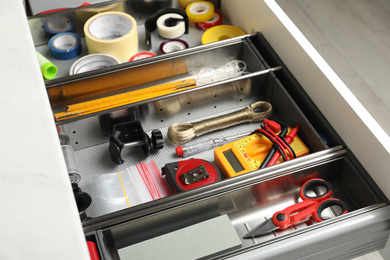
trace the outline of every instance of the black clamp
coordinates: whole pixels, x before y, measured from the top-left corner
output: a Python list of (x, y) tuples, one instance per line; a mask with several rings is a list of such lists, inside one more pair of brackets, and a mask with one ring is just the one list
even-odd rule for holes
[(174, 26), (180, 21), (184, 21), (185, 23), (185, 30), (184, 34), (188, 34), (189, 32), (189, 22), (188, 17), (185, 11), (177, 9), (171, 8), (167, 8), (160, 10), (146, 20), (144, 24), (145, 26), (145, 35), (146, 45), (148, 46), (149, 50), (152, 48), (151, 37), (151, 33), (157, 29), (157, 22), (158, 18), (165, 14), (169, 13), (173, 13), (181, 15), (184, 19), (171, 18), (166, 21), (166, 23), (168, 22), (167, 26)]
[(140, 122), (135, 120), (135, 121), (126, 122), (114, 125), (112, 134), (109, 140), (109, 150), (111, 158), (114, 162), (121, 165), (124, 161), (121, 156), (121, 152), (124, 147), (128, 147), (141, 146), (145, 157), (148, 157), (151, 151), (153, 150), (155, 151), (163, 148), (163, 137), (161, 131), (157, 129), (152, 130), (151, 138), (144, 132), (142, 126)]

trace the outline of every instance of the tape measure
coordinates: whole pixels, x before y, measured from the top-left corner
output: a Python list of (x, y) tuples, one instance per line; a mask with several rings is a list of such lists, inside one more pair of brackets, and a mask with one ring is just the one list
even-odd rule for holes
[[(226, 177), (232, 177), (253, 171), (258, 169), (272, 147), (273, 143), (261, 134), (256, 133), (249, 136), (224, 145), (215, 149), (214, 150), (214, 158), (216, 164)], [(298, 158), (309, 153), (309, 149), (307, 147), (298, 136), (295, 136), (293, 141), (290, 145)], [(280, 158), (278, 162), (283, 161)], [(289, 132), (292, 128), (289, 128)]]
[(201, 159), (191, 159), (167, 164), (162, 168), (162, 174), (166, 179), (169, 186), (174, 193), (178, 193), (200, 187), (219, 181), (221, 178), (219, 170), (215, 166), (209, 162)]

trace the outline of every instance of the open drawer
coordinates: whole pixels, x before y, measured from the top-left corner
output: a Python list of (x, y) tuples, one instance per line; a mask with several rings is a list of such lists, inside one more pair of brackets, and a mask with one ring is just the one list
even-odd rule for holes
[[(307, 148), (306, 153), (310, 153), (314, 156), (318, 152), (328, 149), (328, 144), (324, 141), (272, 71), (266, 70), (267, 64), (263, 64), (261, 55), (251, 42), (251, 38), (260, 38), (260, 34), (227, 41), (222, 44), (211, 46), (204, 46), (195, 51), (182, 52), (165, 59), (162, 63), (167, 63), (175, 67), (179, 64), (186, 64), (186, 71), (199, 71), (198, 66), (203, 66), (210, 61), (214, 62), (213, 66), (220, 67), (226, 64), (226, 59), (243, 61), (247, 66), (247, 74), (211, 84), (207, 84), (188, 90), (110, 109), (59, 121), (58, 126), (64, 144), (73, 146), (81, 177), (79, 185), (83, 191), (96, 193), (96, 178), (103, 175), (121, 171), (142, 161), (154, 161), (159, 169), (170, 163), (196, 158), (215, 163), (215, 159), (213, 149), (209, 149), (185, 158), (177, 157), (176, 146), (168, 136), (168, 129), (172, 124), (179, 123), (198, 122), (202, 120), (230, 113), (244, 108), (258, 101), (268, 101), (272, 106), (272, 113), (269, 118), (281, 122), (287, 122), (292, 128), (298, 126), (298, 136)], [(111, 129), (117, 126), (134, 121), (140, 122), (143, 131), (150, 136), (153, 129), (161, 131), (164, 143), (164, 147), (160, 151), (151, 149), (147, 157), (143, 151), (144, 146), (139, 144), (133, 147), (124, 146), (121, 152), (122, 165), (112, 159), (111, 148), (113, 133)], [(205, 134), (188, 141), (185, 145), (193, 145), (206, 140), (243, 134), (247, 136), (260, 126), (258, 121), (240, 124)], [(137, 70), (151, 71), (156, 65), (161, 66), (157, 63), (144, 64), (119, 71), (125, 77), (137, 80)], [(114, 71), (110, 74), (84, 79), (78, 82), (63, 83), (54, 87), (63, 89), (72, 88), (80, 84), (91, 85), (90, 81), (95, 81), (101, 77), (111, 77), (119, 72)], [(94, 212), (94, 201), (87, 213), (88, 217), (96, 217), (103, 214)], [(173, 80), (191, 77), (187, 72), (175, 76)], [(219, 165), (219, 169), (222, 173), (222, 179), (227, 179), (230, 175), (223, 171)], [(98, 194), (93, 196), (92, 201), (96, 197), (103, 196)], [(193, 63), (198, 67), (190, 67)], [(338, 145), (343, 143), (334, 143)]]
[[(287, 67), (266, 40), (276, 43), (268, 30), (259, 29), (251, 23), (241, 22), (246, 20), (241, 12), (248, 12), (246, 6), (234, 8), (238, 1), (224, 0), (219, 3), (232, 24), (243, 27), (248, 32), (260, 31), (265, 37), (257, 33), (202, 46), (193, 46), (189, 49), (79, 75), (45, 82), (53, 114), (64, 112), (67, 105), (125, 93), (134, 90), (143, 90), (159, 84), (187, 79), (198, 75), (200, 68), (207, 66), (221, 67), (231, 60), (245, 61), (247, 73), (179, 92), (152, 98), (88, 114), (57, 121), (57, 127), (62, 144), (68, 144), (73, 148), (81, 177), (79, 184), (83, 191), (90, 192), (90, 183), (96, 177), (123, 170), (143, 160), (154, 160), (160, 170), (166, 163), (183, 160), (175, 157), (175, 146), (166, 138), (169, 125), (179, 122), (192, 122), (232, 112), (260, 100), (269, 101), (273, 107), (273, 119), (286, 121), (293, 126), (299, 125), (298, 135), (310, 151), (309, 155), (231, 178), (222, 177), (220, 181), (202, 187), (102, 215), (97, 213), (94, 200), (86, 212), (87, 217), (81, 220), (86, 239), (96, 243), (100, 259), (118, 259), (119, 251), (138, 244), (223, 216), (227, 216), (241, 244), (233, 250), (206, 255), (210, 258), (255, 259), (295, 258), (346, 259), (383, 248), (389, 234), (389, 201), (354, 155), (359, 152), (344, 131), (339, 135), (340, 125), (334, 125), (331, 118), (325, 116), (311, 97), (313, 90), (305, 85), (303, 89), (295, 78), (296, 67)], [(254, 240), (241, 238), (246, 231), (272, 215), (276, 211), (298, 202), (297, 195), (299, 188), (307, 178), (321, 177), (332, 184), (336, 196), (349, 204), (349, 213), (317, 224), (311, 219), (283, 232), (274, 232)], [(121, 152), (125, 163), (118, 165), (111, 160), (108, 148), (109, 133), (104, 120), (107, 116), (112, 119), (124, 117), (140, 120), (145, 132), (150, 136), (152, 129), (160, 129), (164, 138), (164, 149), (145, 157), (139, 147), (126, 148)], [(250, 123), (236, 126), (199, 137), (195, 141), (250, 132), (258, 127), (258, 123)], [(211, 162), (215, 159), (211, 149), (200, 153), (195, 156)], [(255, 12), (264, 5), (263, 1), (252, 1), (260, 4), (251, 10)], [(156, 257), (160, 252), (157, 246), (150, 249)], [(265, 8), (261, 10), (272, 16), (272, 12)], [(164, 5), (172, 1), (158, 1)], [(43, 31), (37, 26), (35, 31)], [(232, 15), (234, 9), (238, 16)]]
[[(348, 258), (383, 247), (387, 240), (389, 225), (387, 217), (388, 201), (335, 132), (308, 98), (262, 36), (256, 34), (176, 53), (161, 61), (140, 64), (118, 71), (124, 75), (137, 75), (134, 71), (152, 68), (161, 62), (175, 66), (186, 63), (186, 72), (172, 76), (171, 81), (193, 76), (189, 71), (199, 71), (198, 67), (193, 68), (190, 64), (203, 65), (201, 61), (215, 61), (213, 65), (219, 67), (226, 63), (226, 59), (216, 58), (223, 54), (231, 59), (244, 61), (247, 65), (247, 74), (196, 88), (183, 92), (155, 98), (92, 114), (59, 121), (58, 126), (64, 141), (74, 147), (81, 177), (79, 184), (82, 190), (93, 194), (91, 206), (85, 211), (89, 218), (82, 220), (87, 239), (96, 243), (102, 259), (125, 259), (126, 254), (137, 254), (133, 247), (148, 247), (157, 239), (166, 246), (147, 253), (163, 256), (163, 252), (169, 251), (168, 241), (164, 237), (222, 216), (227, 216), (240, 242), (234, 250), (208, 254), (206, 258), (254, 257), (261, 253), (263, 259), (289, 256), (294, 253), (295, 258), (314, 257)], [(298, 135), (310, 150), (310, 154), (287, 162), (231, 178), (222, 177), (220, 181), (201, 187), (137, 205), (102, 213), (92, 182), (98, 177), (123, 170), (143, 160), (153, 160), (161, 170), (165, 164), (184, 160), (176, 157), (175, 146), (166, 136), (170, 125), (179, 122), (193, 122), (234, 111), (260, 100), (271, 102), (273, 108), (272, 119), (289, 122), (292, 126), (299, 125)], [(242, 239), (244, 234), (263, 220), (271, 217), (274, 212), (298, 202), (298, 190), (305, 181), (313, 178), (323, 178), (332, 184), (335, 197), (345, 201), (349, 207), (349, 213), (320, 223), (310, 219), (286, 230), (273, 232), (256, 239)], [(117, 165), (110, 159), (106, 122), (105, 118), (117, 119), (121, 116), (139, 120), (147, 134), (158, 127), (164, 137), (164, 148), (146, 157), (139, 146), (122, 150), (123, 164)], [(258, 127), (258, 123), (249, 123), (235, 126), (198, 137), (188, 143), (249, 132)], [(212, 149), (191, 156), (214, 163)], [(107, 77), (118, 72), (114, 70), (103, 75), (80, 80), (84, 85), (101, 77)], [(56, 84), (55, 88), (67, 88), (81, 83), (75, 82)], [(293, 241), (288, 250), (274, 249), (284, 246), (285, 241)], [(302, 241), (309, 238), (312, 247), (302, 246)], [(275, 71), (269, 70), (270, 65), (283, 67)], [(299, 96), (300, 106), (289, 94)], [(157, 81), (145, 84), (144, 89)], [(151, 256), (143, 254), (141, 258)], [(356, 223), (352, 228), (350, 222)]]
[[(387, 221), (383, 222), (384, 213), (389, 211), (371, 180), (367, 179), (367, 174), (355, 165), (345, 150), (333, 149), (333, 151), (322, 152), (321, 155), (306, 161), (298, 159), (299, 163), (288, 162), (275, 168), (262, 173), (255, 172), (222, 182), (212, 188), (205, 187), (186, 196), (179, 196), (161, 201), (160, 205), (141, 206), (126, 213), (105, 218), (101, 222), (91, 221), (85, 228), (90, 240), (98, 242), (104, 259), (119, 259), (119, 253), (123, 256), (126, 252), (142, 259), (158, 254), (161, 260), (171, 255), (164, 250), (175, 248), (174, 254), (180, 254), (182, 259), (191, 259), (191, 253), (183, 251), (180, 244), (176, 247), (171, 245), (169, 240), (159, 240), (166, 244), (155, 245), (156, 250), (151, 249), (140, 252), (138, 247), (150, 239), (223, 215), (228, 216), (242, 243), (237, 249), (210, 257), (217, 260), (230, 258), (245, 259), (250, 255), (254, 259), (263, 259), (288, 258), (299, 259), (307, 257), (319, 259), (333, 259), (350, 258), (377, 247), (383, 247), (389, 234)], [(249, 239), (241, 238), (253, 227), (272, 216), (274, 212), (298, 202), (300, 186), (306, 181), (313, 178), (322, 178), (333, 184), (334, 196), (348, 203), (350, 213), (319, 223), (311, 219), (281, 231), (275, 231), (257, 238)], [(190, 240), (192, 235), (188, 234), (188, 243), (199, 244)], [(211, 241), (204, 237), (205, 242), (218, 244), (217, 241)], [(221, 241), (230, 239), (227, 237), (220, 237)], [(196, 250), (201, 252), (204, 248), (200, 247)], [(349, 249), (345, 251), (344, 245)]]

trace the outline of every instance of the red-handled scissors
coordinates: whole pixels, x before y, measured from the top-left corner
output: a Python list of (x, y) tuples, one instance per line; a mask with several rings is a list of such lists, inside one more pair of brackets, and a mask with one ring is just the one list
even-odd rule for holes
[(283, 210), (274, 213), (272, 218), (269, 219), (257, 226), (250, 231), (243, 237), (244, 239), (257, 237), (277, 229), (285, 229), (293, 225), (301, 222), (312, 216), (318, 223), (328, 219), (323, 212), (326, 209), (332, 207), (338, 207), (339, 209), (336, 215), (341, 215), (348, 212), (348, 208), (346, 203), (336, 198), (330, 198), (333, 192), (330, 183), (322, 179), (315, 178), (310, 180), (309, 180), (303, 184), (300, 190), (300, 196), (303, 201), (288, 207)]

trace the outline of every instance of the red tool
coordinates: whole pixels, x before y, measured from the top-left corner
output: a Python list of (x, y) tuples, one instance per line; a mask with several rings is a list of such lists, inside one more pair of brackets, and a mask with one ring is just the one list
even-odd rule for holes
[(92, 260), (100, 260), (96, 245), (94, 242), (88, 241), (87, 240), (87, 244), (91, 259)]
[(162, 174), (166, 179), (169, 186), (175, 194), (176, 193), (186, 191), (219, 181), (221, 178), (219, 170), (215, 166), (209, 162), (201, 159), (190, 159), (177, 162), (171, 163), (166, 164), (162, 169)]
[(348, 212), (348, 208), (346, 203), (336, 198), (331, 198), (332, 192), (331, 184), (323, 179), (315, 178), (304, 183), (300, 190), (300, 196), (303, 201), (286, 208), (273, 214), (273, 217), (260, 224), (247, 233), (243, 238), (245, 239), (257, 237), (277, 229), (286, 229), (286, 228), (299, 223), (313, 216), (317, 222), (321, 222), (327, 219), (324, 215), (324, 210), (331, 207), (335, 206), (339, 208), (341, 212), (337, 212), (333, 215), (342, 215)]

